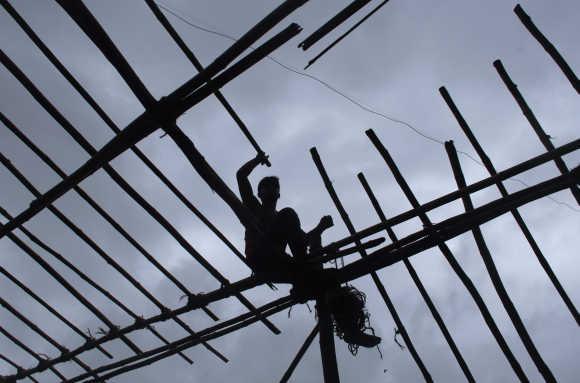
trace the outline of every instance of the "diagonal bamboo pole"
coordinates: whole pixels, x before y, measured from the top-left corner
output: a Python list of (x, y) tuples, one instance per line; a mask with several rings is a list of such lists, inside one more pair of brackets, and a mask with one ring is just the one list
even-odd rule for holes
[[(414, 346), (414, 345), (398, 313), (381, 280), (375, 272), (371, 272), (370, 275), (375, 285), (387, 307), (410, 352), (412, 357), (426, 382), (432, 382), (433, 380), (429, 372)], [(320, 157), (316, 149), (312, 148), (310, 151), (314, 162), (320, 174), (324, 184), (350, 235), (354, 235), (356, 232), (355, 228), (339, 198), (325, 169)], [(359, 249), (359, 253), (362, 258), (366, 258), (368, 254), (362, 246), (360, 240), (356, 240), (354, 245)]]
[[(24, 370), (23, 367), (17, 364), (9, 358), (4, 355), (0, 353), (0, 359), (3, 360), (10, 365), (14, 367), (17, 371), (18, 372)], [(35, 383), (40, 383), (32, 376), (27, 377)], [(9, 381), (6, 377), (1, 377), (0, 375), (0, 379), (3, 378), (4, 378), (6, 382), (10, 382)]]
[[(133, 319), (137, 324), (143, 319), (132, 311), (108, 291), (98, 284), (70, 262), (63, 256), (38, 238), (24, 227), (21, 225), (20, 230), (33, 242), (61, 263), (78, 276), (84, 281), (99, 292)], [(53, 269), (41, 258), (13, 234), (7, 235), (14, 242), (37, 263), (52, 276), (54, 276), (60, 284), (61, 280), (55, 277), (60, 277), (57, 272)], [(164, 337), (152, 326), (145, 326), (152, 334), (166, 344), (170, 342)], [(125, 335), (116, 333), (118, 327), (114, 325), (108, 325), (112, 334), (116, 334), (123, 340), (127, 342)], [(96, 343), (95, 339), (91, 338), (84, 344), (90, 348), (99, 346), (104, 342)], [(9, 219), (13, 218), (0, 206), (0, 212), (5, 218)], [(77, 298), (71, 285), (62, 285)], [(188, 363), (193, 364), (192, 360), (184, 354), (179, 355)], [(87, 306), (91, 312), (96, 313), (100, 311), (93, 306)], [(135, 353), (141, 353), (140, 349), (135, 346)], [(79, 300), (85, 305), (88, 301)], [(100, 319), (100, 315), (95, 315)]]
[[(61, 353), (65, 353), (69, 350), (59, 343), (28, 318), (15, 308), (7, 301), (0, 297), (0, 305), (26, 325), (30, 329), (44, 339), (49, 343)], [(86, 364), (76, 357), (71, 358), (71, 360), (80, 367), (84, 370), (91, 376), (95, 378), (100, 381), (101, 380), (97, 374)]]
[[(0, 266), (0, 273), (4, 275), (8, 279), (22, 290), (29, 296), (37, 302), (53, 315), (56, 317), (68, 327), (80, 336), (86, 341), (92, 340), (87, 335), (68, 319), (65, 317), (58, 311), (49, 304), (42, 298), (28, 287), (15, 276), (7, 270), (4, 267)], [(113, 357), (110, 353), (101, 346), (98, 346), (97, 349), (104, 355), (111, 360)]]
[(329, 20), (315, 31), (299, 43), (298, 47), (305, 51), (336, 28), (364, 6), (370, 2), (370, 0), (354, 0)]
[[(461, 198), (462, 193), (473, 193), (495, 184), (550, 161), (557, 156), (568, 154), (580, 148), (580, 139), (576, 139), (558, 148), (552, 153), (544, 153), (518, 164), (498, 173), (495, 175), (469, 185), (465, 190), (451, 192), (426, 203), (422, 205), (417, 209), (414, 208), (399, 214), (387, 220), (386, 224), (389, 226), (394, 226), (434, 209)], [(359, 231), (356, 235), (347, 237), (329, 244), (322, 248), (320, 254), (331, 252), (339, 248), (354, 242), (355, 239), (362, 239), (380, 232), (387, 227), (382, 223), (378, 223)]]
[[(512, 351), (509, 347), (477, 289), (469, 277), (457, 261), (448, 246), (444, 242), (440, 242), (438, 247), (471, 296), (479, 310), (485, 322), (515, 373), (522, 382), (528, 382), (528, 379)], [(394, 177), (413, 208), (418, 208), (420, 205), (414, 194), (398, 169), (394, 161), (386, 149), (379, 140), (372, 130), (367, 130), (366, 134), (377, 149), (390, 169)], [(433, 225), (425, 213), (422, 213), (418, 215), (424, 226), (428, 229)]]
[[(553, 152), (555, 148), (550, 140), (550, 136), (545, 133), (542, 127), (523, 97), (516, 84), (510, 78), (500, 60), (496, 60), (493, 64), (502, 80), (516, 101), (522, 112), (528, 121), (541, 142), (548, 152)], [(563, 175), (570, 171), (561, 157), (555, 157), (554, 160), (555, 164)], [(580, 188), (576, 185), (572, 185), (570, 189), (579, 206), (580, 204)]]
[[(517, 209), (513, 209), (511, 213), (537, 258), (540, 264), (546, 273), (578, 325), (580, 326), (580, 315), (576, 308), (558, 279), (526, 224), (523, 218)], [(449, 107), (461, 128), (476, 151), (482, 162), (491, 176), (495, 176), (497, 172), (493, 164), (478, 141), (448, 92), (443, 86), (438, 90)], [(507, 196), (508, 192), (502, 182), (498, 181), (496, 185), (502, 196)]]
[[(526, 328), (502, 281), (501, 277), (494, 262), (481, 230), (478, 226), (471, 230), (477, 246), (494, 287), (511, 321), (522, 341), (527, 351), (540, 373), (544, 378), (546, 382), (557, 382), (549, 367), (545, 362), (537, 349)], [(456, 182), (459, 189), (465, 188), (466, 183), (455, 148), (452, 141), (446, 141), (445, 147), (449, 157)], [(462, 199), (464, 206), (466, 212), (472, 212), (474, 208), (470, 195), (465, 194)]]
[[(468, 382), (476, 382), (468, 366), (437, 309), (409, 259), (403, 259), (403, 262), (412, 279), (415, 284), (442, 333), (465, 376)], [(363, 173), (359, 173), (358, 178), (367, 194), (379, 218), (386, 228), (385, 228), (391, 240), (394, 244), (398, 243), (398, 239), (392, 228), (387, 223), (387, 219), (382, 210), (374, 194)]]
[(389, 0), (384, 0), (375, 7), (375, 8), (350, 28), (338, 38), (335, 40), (312, 59), (308, 63), (303, 70), (305, 70), (312, 65), (320, 58), (335, 46), (342, 40), (363, 23), (375, 13), (383, 7)]
[(556, 48), (542, 33), (535, 25), (530, 17), (518, 3), (514, 9), (514, 11), (526, 28), (552, 58), (560, 68), (578, 94), (580, 92), (580, 81), (573, 71)]
[(287, 383), (297, 366), (308, 349), (312, 343), (319, 331), (318, 328), (318, 324), (316, 324), (298, 351), (296, 355), (292, 361), (290, 365), (282, 377), (279, 383)]

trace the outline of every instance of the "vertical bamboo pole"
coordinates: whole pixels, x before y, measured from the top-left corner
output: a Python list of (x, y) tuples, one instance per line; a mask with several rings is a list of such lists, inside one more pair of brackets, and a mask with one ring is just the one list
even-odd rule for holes
[[(578, 325), (580, 326), (580, 315), (574, 304), (561, 284), (541, 250), (528, 227), (517, 209), (513, 209), (511, 212), (515, 220), (539, 262)], [(455, 117), (462, 130), (474, 148), (487, 170), (491, 176), (496, 176), (497, 172), (491, 160), (487, 155), (478, 141), (445, 87), (441, 87), (439, 90), (443, 98)], [(502, 181), (497, 180), (496, 185), (502, 196), (507, 197), (509, 194)]]
[[(440, 250), (469, 293), (476, 304), (482, 316), (488, 327), (515, 373), (522, 382), (527, 382), (529, 381), (517, 359), (509, 347), (477, 289), (469, 277), (457, 261), (449, 248), (444, 242), (438, 245)], [(394, 177), (406, 196), (413, 208), (419, 208), (420, 205), (392, 158), (373, 131), (369, 129), (366, 133), (381, 155), (390, 169)], [(426, 214), (423, 212), (418, 215), (425, 227), (429, 228), (432, 224)]]
[(526, 28), (552, 58), (560, 68), (578, 94), (580, 92), (580, 82), (578, 78), (556, 48), (542, 33), (535, 25), (530, 17), (518, 3), (513, 10)]
[[(502, 80), (518, 104), (521, 110), (540, 140), (548, 152), (552, 152), (555, 150), (554, 146), (550, 140), (550, 136), (545, 133), (542, 127), (522, 95), (519, 91), (517, 85), (512, 81), (500, 60), (496, 60), (493, 64)], [(562, 174), (566, 174), (570, 171), (561, 157), (557, 157), (553, 160)], [(579, 206), (580, 204), (580, 188), (576, 185), (572, 185), (570, 189)]]
[[(372, 279), (396, 324), (408, 348), (410, 353), (422, 374), (426, 382), (432, 382), (433, 380), (427, 368), (416, 350), (408, 333), (393, 303), (379, 277), (374, 271), (370, 273)], [(354, 235), (356, 231), (333, 186), (316, 149), (312, 147), (310, 151), (314, 162), (320, 174), (326, 188), (348, 230), (350, 235)], [(360, 240), (356, 240), (355, 244), (362, 258), (367, 258), (366, 250), (363, 248)]]
[(319, 338), (323, 371), (324, 383), (338, 383), (340, 382), (336, 356), (332, 320), (326, 296), (322, 296), (317, 299), (316, 307), (318, 315), (318, 326), (320, 335)]
[[(532, 340), (517, 310), (504, 286), (500, 275), (496, 267), (482, 232), (479, 227), (474, 227), (472, 232), (478, 248), (494, 287), (500, 299), (527, 351), (539, 371), (544, 378), (546, 382), (557, 382), (550, 369), (544, 361)], [(465, 188), (466, 184), (456, 151), (452, 141), (446, 141), (445, 146), (459, 190)], [(462, 198), (466, 212), (471, 212), (475, 209), (469, 195), (465, 194)]]
[[(470, 382), (476, 382), (468, 366), (445, 324), (435, 305), (419, 277), (410, 260), (406, 257), (403, 262), (412, 279), (415, 284), (442, 333), (466, 378)], [(398, 239), (391, 226), (387, 224), (387, 219), (378, 202), (363, 173), (359, 173), (358, 178), (366, 192), (376, 212), (384, 226), (392, 242), (397, 243)]]

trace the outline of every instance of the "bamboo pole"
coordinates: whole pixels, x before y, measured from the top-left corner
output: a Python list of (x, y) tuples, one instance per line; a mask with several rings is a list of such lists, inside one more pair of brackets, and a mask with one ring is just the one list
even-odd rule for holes
[[(4, 355), (0, 353), (0, 359), (4, 360), (7, 363), (15, 368), (16, 368), (17, 372), (23, 370), (23, 367), (17, 364), (9, 358)], [(40, 383), (32, 376), (27, 377), (35, 383)], [(3, 378), (4, 378), (6, 382), (10, 383), (10, 379), (9, 381), (8, 378), (4, 377), (0, 377), (0, 379)]]
[[(44, 339), (54, 347), (62, 354), (67, 352), (68, 349), (59, 343), (19, 311), (15, 308), (7, 301), (0, 297), (0, 305), (28, 327), (30, 329)], [(95, 378), (99, 381), (102, 381), (97, 374), (85, 363), (76, 357), (72, 357), (71, 360), (80, 367), (84, 370), (91, 376)]]
[(330, 309), (326, 300), (326, 296), (322, 296), (317, 299), (316, 307), (318, 318), (319, 339), (322, 363), (323, 371), (324, 383), (339, 383), (339, 373), (336, 358), (333, 328)]
[[(205, 69), (197, 58), (170, 23), (160, 10), (154, 0), (146, 0), (145, 1), (157, 19), (165, 29), (199, 73)], [(264, 152), (254, 138), (245, 124), (230, 104), (219, 90), (218, 90), (213, 94), (223, 106), (238, 126), (244, 135), (256, 151), (258, 153), (264, 154)], [(271, 166), (269, 160), (266, 160), (266, 165)]]
[[(4, 267), (0, 266), (0, 272), (8, 279), (22, 290), (29, 296), (37, 302), (43, 307), (86, 341), (90, 341), (91, 340), (87, 335), (68, 319), (39, 296), (16, 277), (7, 270)], [(101, 346), (95, 347), (104, 355), (111, 360), (113, 357), (110, 353)]]
[(299, 43), (298, 47), (305, 51), (336, 28), (364, 6), (370, 2), (370, 0), (354, 0), (345, 7), (328, 21), (307, 37), (303, 41)]
[[(153, 108), (143, 113), (132, 122), (118, 135), (102, 147), (99, 151), (64, 180), (50, 189), (28, 208), (17, 216), (13, 221), (6, 223), (0, 232), (0, 238), (31, 218), (47, 206), (97, 170), (104, 166), (123, 152), (143, 139), (168, 122), (174, 122), (176, 118), (195, 105), (200, 102), (248, 69), (298, 33), (300, 29), (299, 25), (293, 24), (260, 46), (231, 66), (213, 80), (182, 100), (175, 100), (175, 95), (177, 91), (157, 102)], [(8, 68), (13, 64), (1, 49), (0, 52), (0, 61)]]
[(300, 348), (286, 371), (280, 381), (280, 383), (287, 383), (289, 380), (298, 364), (312, 343), (319, 331), (317, 323), (307, 337), (303, 344)]
[[(375, 272), (371, 272), (370, 275), (375, 285), (387, 307), (410, 352), (412, 357), (426, 382), (432, 382), (433, 380), (427, 368), (418, 353), (395, 307), (379, 277)], [(319, 155), (314, 147), (310, 151), (314, 162), (320, 174), (324, 184), (350, 235), (354, 235), (356, 231), (332, 184)], [(367, 251), (362, 247), (360, 240), (356, 240), (354, 245), (359, 249), (359, 253), (362, 258), (367, 258)]]
[[(546, 273), (578, 325), (580, 326), (580, 315), (576, 308), (558, 279), (526, 224), (523, 218), (517, 209), (513, 209), (511, 213), (537, 258), (540, 264)], [(448, 92), (443, 86), (439, 90), (443, 98), (455, 117), (458, 123), (472, 145), (491, 176), (495, 176), (497, 172), (493, 164), (479, 143), (468, 124), (464, 118)], [(502, 182), (498, 181), (496, 185), (502, 196), (507, 196), (508, 192)]]
[[(11, 334), (5, 329), (0, 324), (0, 333), (2, 334), (12, 342), (31, 356), (39, 362), (36, 368), (43, 367), (43, 370), (48, 369), (56, 376), (63, 381), (67, 381), (66, 377), (59, 372), (55, 367), (51, 365), (51, 361), (43, 358), (38, 354), (17, 338)], [(7, 378), (8, 379), (12, 378), (9, 375)], [(27, 370), (21, 370), (22, 372)]]
[[(559, 155), (563, 155), (576, 151), (580, 146), (580, 138), (558, 147), (554, 153), (544, 153), (518, 164), (498, 173), (495, 175), (469, 185), (466, 189), (461, 191), (457, 190), (430, 201), (422, 205), (417, 209), (414, 208), (399, 214), (387, 220), (386, 224), (389, 226), (394, 226), (416, 217), (421, 213), (425, 213), (455, 200), (461, 198), (462, 193), (473, 193), (499, 182), (515, 176), (549, 161)], [(355, 239), (362, 239), (375, 234), (385, 229), (386, 226), (381, 223), (378, 223), (358, 231), (356, 235), (347, 237), (324, 246), (318, 254), (322, 254), (334, 251), (339, 248), (354, 242)]]
[(513, 10), (526, 28), (552, 58), (556, 63), (573, 86), (577, 93), (580, 93), (580, 81), (573, 71), (556, 48), (542, 33), (535, 25), (530, 17), (518, 3)]
[[(553, 152), (555, 148), (550, 140), (550, 136), (545, 133), (542, 127), (523, 97), (516, 84), (510, 78), (500, 60), (496, 60), (493, 64), (502, 80), (518, 104), (522, 112), (535, 132), (541, 142), (548, 152)], [(555, 157), (554, 162), (562, 174), (565, 174), (569, 172), (568, 168), (561, 157)], [(578, 185), (572, 185), (570, 189), (579, 206), (580, 204), (580, 190)]]
[(321, 52), (308, 62), (304, 69), (305, 70), (316, 62), (320, 58), (336, 45), (353, 31), (384, 6), (389, 0), (384, 0), (375, 7), (375, 8), (349, 29), (325, 48)]
[[(403, 259), (403, 263), (420, 293), (434, 319), (442, 333), (468, 382), (476, 382), (468, 366), (437, 309), (435, 305), (423, 284), (409, 259)], [(392, 228), (386, 224), (387, 219), (380, 206), (371, 188), (362, 172), (358, 174), (358, 178), (369, 198), (374, 209), (382, 223), (385, 224), (385, 229), (391, 240), (394, 244), (398, 243), (398, 239)]]
[[(546, 382), (557, 382), (549, 367), (545, 362), (537, 349), (526, 328), (502, 281), (501, 277), (494, 262), (481, 230), (478, 226), (472, 229), (472, 233), (486, 268), (495, 289), (513, 325), (521, 339), (527, 351), (540, 373), (544, 378)], [(447, 141), (445, 145), (457, 185), (459, 189), (465, 188), (466, 183), (455, 148), (452, 141)], [(462, 199), (464, 206), (466, 212), (472, 212), (474, 208), (472, 201), (469, 195), (464, 195)]]
[[(136, 323), (140, 323), (142, 319), (108, 291), (94, 281), (59, 253), (38, 238), (23, 226), (19, 228), (30, 240), (41, 248), (61, 263), (78, 276), (84, 281), (103, 295), (110, 301), (131, 317)], [(24, 247), (23, 242), (18, 240), (17, 244), (29, 255), (34, 255), (33, 259), (45, 270), (48, 264), (28, 247)], [(153, 326), (148, 325), (140, 328), (145, 328), (164, 343), (169, 345), (169, 341), (158, 332)], [(91, 338), (85, 344), (88, 348), (97, 347), (103, 343), (96, 343), (95, 339)], [(5, 218), (9, 219), (13, 218), (0, 206), (0, 212)], [(179, 355), (188, 363), (193, 364), (192, 360), (184, 354)], [(113, 324), (113, 328), (110, 327), (112, 335), (116, 333), (117, 327)], [(126, 339), (125, 334), (117, 334), (122, 340)], [(52, 268), (48, 268), (49, 274), (53, 275), (52, 271), (56, 272)], [(9, 238), (12, 238), (13, 234), (9, 234)], [(93, 312), (92, 308), (88, 309)], [(81, 303), (86, 304), (82, 300)], [(140, 349), (136, 348), (140, 353)], [(109, 340), (115, 339), (113, 337)], [(67, 286), (63, 286), (68, 289)]]
[[(529, 381), (522, 368), (509, 347), (477, 289), (469, 277), (457, 261), (448, 246), (444, 242), (440, 242), (438, 247), (471, 296), (479, 310), (485, 322), (515, 373), (522, 382), (527, 382)], [(413, 208), (419, 208), (420, 205), (409, 186), (398, 169), (394, 161), (386, 149), (379, 140), (372, 130), (367, 130), (366, 134), (377, 149), (390, 169), (394, 177)], [(426, 229), (433, 225), (425, 213), (420, 213), (419, 217)]]
[[(0, 0), (0, 3), (13, 18), (16, 22), (45, 56), (89, 105), (105, 123), (115, 134), (119, 134), (121, 130), (66, 68), (58, 59), (26, 22), (6, 0)], [(129, 148), (168, 188), (184, 205), (188, 209), (206, 225), (236, 256), (247, 265), (247, 261), (241, 253), (189, 200), (153, 163), (146, 155), (135, 146)]]

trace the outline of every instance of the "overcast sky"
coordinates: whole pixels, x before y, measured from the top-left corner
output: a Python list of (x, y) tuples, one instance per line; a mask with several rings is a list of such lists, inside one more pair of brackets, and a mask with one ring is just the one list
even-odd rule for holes
[[(499, 57), (557, 147), (579, 137), (578, 95), (552, 60), (526, 30), (512, 11), (516, 3), (498, 0), (429, 2), (393, 0), (306, 72), (333, 88), (264, 60), (222, 89), (224, 94), (271, 159), (273, 167), (256, 169), (252, 182), (272, 173), (281, 177), (281, 207), (294, 206), (307, 230), (324, 214), (332, 214), (336, 225), (324, 238), (325, 243), (348, 235), (323, 185), (307, 149), (316, 147), (355, 226), (360, 229), (378, 221), (355, 174), (363, 170), (388, 217), (411, 207), (363, 131), (372, 127), (391, 153), (420, 202), (427, 202), (456, 188), (442, 141), (453, 139), (457, 149), (475, 155), (437, 90), (445, 85), (499, 171), (545, 151), (491, 64)], [(482, 227), (500, 274), (540, 353), (560, 382), (577, 382), (580, 337), (577, 326), (510, 215), (506, 215)], [(277, 382), (315, 323), (314, 314), (303, 304), (271, 318), (283, 333), (275, 336), (259, 323), (211, 343), (231, 360), (227, 365), (200, 346), (186, 352), (196, 363), (190, 366), (177, 356), (111, 380), (117, 382), (212, 381)], [(120, 128), (124, 127), (144, 110), (118, 74), (60, 7), (50, 1), (12, 0), (13, 5)], [(87, 5), (156, 98), (166, 95), (197, 73), (142, 1), (86, 1)], [(469, 295), (439, 251), (429, 250), (411, 259), (477, 380), (484, 382), (517, 380)], [(80, 185), (193, 293), (208, 292), (220, 286), (154, 221), (101, 170)], [(3, 10), (0, 14), (0, 46), (97, 149), (114, 135)], [(571, 300), (580, 305), (580, 286), (578, 261), (580, 210), (567, 189), (519, 209)], [(172, 223), (200, 253), (233, 282), (249, 275), (250, 271), (130, 152), (112, 161), (113, 167)], [(394, 322), (368, 276), (353, 283), (367, 293), (371, 324), (382, 338), (382, 360), (376, 349), (361, 350), (356, 358), (349, 354), (345, 343), (335, 339), (342, 382), (401, 382), (423, 380), (407, 349), (401, 350), (393, 340)], [(405, 268), (398, 264), (378, 272), (421, 357), (436, 381), (461, 381), (465, 378)], [(227, 184), (235, 190), (235, 171), (256, 153), (216, 99), (209, 98), (182, 116), (177, 122)], [(89, 157), (2, 66), (1, 71), (0, 110), (69, 174)], [(54, 204), (169, 308), (179, 307), (182, 293), (73, 192), (69, 192)], [(149, 317), (159, 310), (49, 212), (44, 210), (25, 226), (126, 303), (135, 313)], [(239, 249), (243, 249), (243, 228), (229, 209), (192, 169), (172, 141), (156, 132), (138, 145), (171, 180)], [(279, 1), (163, 0), (163, 4), (193, 23), (237, 38), (277, 6)], [(96, 331), (104, 325), (5, 237), (0, 242), (0, 263), (82, 329)], [(542, 380), (499, 301), (469, 232), (447, 243), (478, 288), (510, 346), (532, 382)], [(580, 3), (570, 0), (520, 2), (536, 24), (558, 48), (575, 72), (580, 71), (579, 27)], [(377, 4), (376, 0), (305, 53), (296, 45), (349, 2), (312, 0), (283, 21), (275, 31), (297, 21), (305, 30), (273, 55), (279, 61), (300, 71), (313, 56)], [(75, 348), (84, 341), (6, 279), (0, 276), (0, 295), (68, 348)], [(61, 179), (1, 125), (0, 150), (43, 193)], [(209, 63), (233, 41), (195, 28), (166, 13), (172, 24), (204, 65)], [(131, 324), (131, 318), (16, 231), (26, 241), (119, 326)], [(15, 216), (26, 208), (34, 198), (4, 167), (0, 167), (0, 205)], [(2, 308), (0, 323), (36, 351), (54, 357), (58, 351)], [(317, 339), (294, 373), (293, 382), (319, 382), (323, 379)], [(0, 352), (27, 368), (37, 362), (4, 337), (0, 337)], [(278, 292), (262, 286), (245, 294), (257, 306), (287, 294), (289, 286), (280, 284)], [(230, 299), (209, 306), (221, 319), (228, 319), (245, 311), (238, 301)], [(529, 185), (560, 174), (552, 163), (517, 177)], [(462, 154), (460, 159), (469, 184), (487, 176), (485, 169)], [(200, 311), (182, 316), (197, 331), (212, 325), (212, 320)], [(434, 222), (462, 212), (462, 204), (456, 203), (430, 213)], [(143, 349), (161, 344), (150, 333), (140, 332), (130, 336)], [(156, 326), (169, 340), (185, 336), (186, 332), (169, 322)], [(473, 196), (476, 207), (500, 196), (492, 187)], [(415, 219), (394, 229), (400, 237), (422, 228)], [(118, 358), (130, 355), (129, 349), (119, 341), (105, 345)], [(81, 358), (96, 365), (108, 362), (101, 354), (92, 351)], [(80, 368), (68, 364), (61, 369), (67, 377), (80, 373)], [(579, 165), (580, 154), (565, 157), (570, 168)], [(14, 369), (0, 360), (0, 374), (13, 374)], [(509, 191), (521, 190), (522, 183), (507, 181)], [(45, 372), (37, 378), (48, 383), (57, 379)], [(360, 108), (351, 99), (384, 117)], [(409, 125), (430, 138), (418, 135)]]

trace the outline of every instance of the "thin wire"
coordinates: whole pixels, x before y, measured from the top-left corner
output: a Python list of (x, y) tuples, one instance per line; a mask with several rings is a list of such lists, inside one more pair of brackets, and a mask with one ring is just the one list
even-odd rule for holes
[[(361, 109), (369, 113), (398, 124), (405, 126), (420, 136), (430, 141), (444, 146), (445, 144), (443, 140), (428, 135), (411, 124), (407, 122), (388, 115), (365, 105), (321, 79), (313, 75), (301, 71), (289, 65), (282, 62), (278, 59), (268, 54), (267, 58), (281, 67), (289, 71), (317, 82), (331, 91), (339, 95)], [(238, 41), (237, 38), (231, 35), (201, 26), (192, 22), (168, 7), (156, 1), (156, 3), (159, 7), (179, 20), (192, 27), (201, 31), (208, 33), (234, 41)], [(546, 197), (560, 206), (566, 207), (572, 211), (580, 213), (580, 209), (578, 209), (565, 202), (560, 201), (550, 196)], [(460, 154), (466, 157), (482, 167), (485, 167), (483, 163), (468, 152), (461, 150), (455, 150)], [(518, 182), (529, 187), (525, 182), (515, 178), (509, 178), (508, 180)]]

